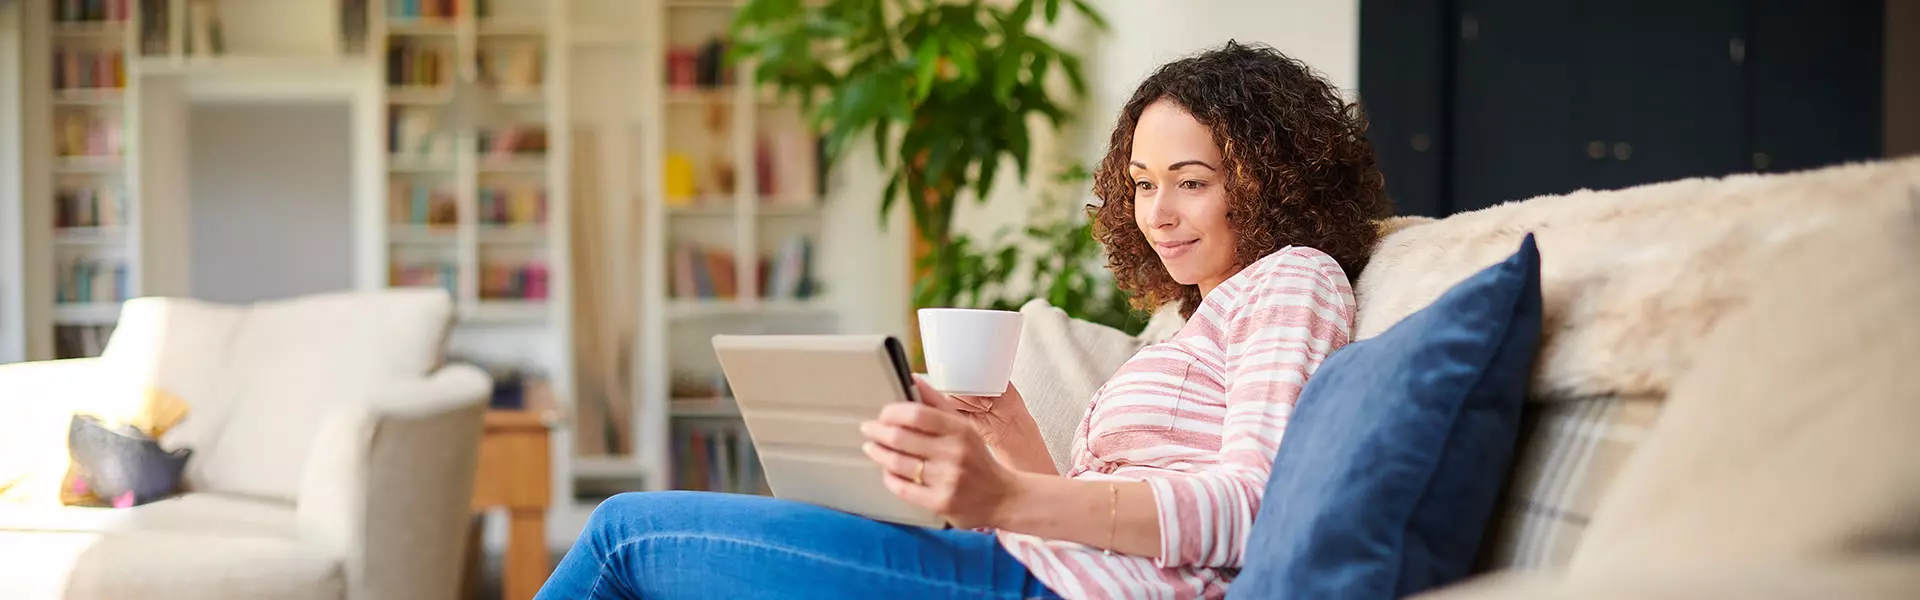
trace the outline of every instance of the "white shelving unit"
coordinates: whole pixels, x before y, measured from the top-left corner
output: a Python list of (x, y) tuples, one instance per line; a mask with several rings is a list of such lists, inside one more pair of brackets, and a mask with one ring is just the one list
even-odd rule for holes
[(166, 269), (150, 262), (142, 245), (163, 241), (164, 236), (144, 234), (142, 197), (164, 204), (165, 177), (145, 173), (172, 162), (164, 158), (148, 160), (140, 142), (147, 134), (133, 70), (137, 61), (136, 20), (131, 9), (68, 14), (48, 2), (25, 2), (11, 8), (18, 71), (10, 86), (20, 119), (17, 151), (20, 183), (7, 207), (19, 243), (0, 305), (7, 305), (11, 326), (0, 326), (0, 337), (14, 361), (98, 354), (117, 320), (120, 302), (151, 289), (170, 289)]
[[(686, 54), (724, 36), (740, 2), (672, 0), (569, 0), (574, 12), (570, 38), (576, 123), (608, 136), (606, 161), (594, 171), (628, 173), (598, 190), (613, 197), (631, 197), (633, 213), (618, 216), (638, 223), (639, 333), (632, 369), (636, 390), (628, 426), (633, 444), (612, 455), (583, 458), (583, 482), (639, 483), (643, 489), (671, 489), (691, 484), (675, 459), (689, 453), (679, 432), (686, 425), (739, 428), (738, 410), (717, 386), (720, 374), (710, 343), (711, 335), (722, 333), (823, 333), (840, 331), (840, 309), (817, 293), (767, 293), (760, 262), (777, 256), (783, 245), (799, 237), (810, 241), (804, 273), (817, 284), (818, 247), (824, 240), (822, 198), (814, 138), (804, 127), (798, 109), (744, 84), (750, 71), (737, 66), (717, 81), (686, 73)], [(694, 245), (718, 257), (696, 277), (686, 272)]]
[[(188, 293), (186, 110), (196, 102), (336, 101), (352, 105), (354, 287), (371, 290), (398, 284), (445, 284), (459, 311), (449, 354), (485, 364), (522, 365), (545, 376), (564, 410), (596, 403), (603, 423), (624, 434), (602, 452), (580, 452), (579, 435), (599, 435), (571, 412), (554, 438), (555, 508), (548, 535), (557, 546), (572, 541), (599, 496), (617, 491), (676, 488), (677, 425), (738, 428), (738, 411), (721, 389), (709, 338), (718, 333), (838, 332), (846, 312), (818, 288), (800, 294), (795, 275), (817, 285), (827, 218), (812, 141), (795, 108), (743, 84), (747, 70), (730, 67), (732, 81), (707, 85), (686, 82), (682, 54), (723, 36), (739, 3), (728, 0), (456, 0), (447, 18), (412, 18), (396, 12), (409, 4), (369, 0), (364, 27), (342, 21), (339, 8), (352, 0), (303, 0), (281, 12), (255, 0), (214, 0), (227, 38), (222, 54), (196, 53), (183, 0), (126, 0), (131, 14), (124, 24), (54, 24), (55, 0), (21, 0), (0, 10), (0, 27), (14, 17), (13, 45), (0, 35), (0, 59), (17, 52), (22, 72), (0, 75), (0, 90), (18, 102), (19, 140), (0, 143), (0, 159), (22, 176), (0, 190), (0, 233), (17, 226), (21, 243), (0, 253), (0, 356), (52, 359), (56, 327), (110, 326), (118, 315), (118, 298), (56, 303), (58, 267), (66, 257), (115, 257), (127, 261), (126, 296)], [(630, 305), (615, 308), (629, 315), (636, 333), (620, 343), (628, 405), (580, 394), (575, 330), (593, 325), (575, 314), (575, 246), (588, 233), (610, 242), (598, 256), (613, 271), (638, 277)], [(454, 68), (479, 57), (512, 55), (519, 48), (537, 50), (538, 86), (480, 85), (490, 117), (467, 119)], [(57, 49), (107, 47), (125, 55), (123, 87), (55, 90), (52, 67)], [(124, 185), (122, 220), (55, 228), (56, 191), (79, 181)], [(120, 152), (98, 157), (56, 154), (56, 114), (100, 114), (121, 124)], [(511, 152), (505, 159), (479, 144), (503, 123), (544, 126), (544, 151)], [(544, 192), (544, 209), (497, 218), (493, 188)], [(445, 55), (422, 64), (438, 78), (395, 78), (393, 51), (425, 47)], [(768, 280), (762, 273), (794, 239), (810, 240), (802, 268)], [(414, 136), (396, 150), (394, 112), (429, 114)], [(676, 254), (696, 245), (714, 257), (693, 280)], [(168, 26), (144, 37), (142, 14), (165, 16)], [(596, 222), (575, 224), (571, 211), (590, 200)], [(424, 217), (416, 206), (415, 183), (427, 194)], [(404, 271), (413, 264), (440, 266), (436, 271)], [(858, 208), (857, 224), (870, 219), (870, 208)]]

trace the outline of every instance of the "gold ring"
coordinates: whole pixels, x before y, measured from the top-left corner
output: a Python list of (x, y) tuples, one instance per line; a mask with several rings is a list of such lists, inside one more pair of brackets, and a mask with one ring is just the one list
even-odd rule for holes
[(924, 469), (927, 462), (923, 459), (920, 459), (915, 471), (914, 481), (915, 485), (920, 486), (924, 485), (923, 480)]

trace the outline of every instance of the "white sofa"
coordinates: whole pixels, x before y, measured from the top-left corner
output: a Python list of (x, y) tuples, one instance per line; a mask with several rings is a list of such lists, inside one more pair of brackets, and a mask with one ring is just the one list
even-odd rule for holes
[(127, 509), (0, 505), (0, 598), (280, 598), (427, 599), (455, 597), (461, 581), (478, 440), (491, 381), (472, 365), (443, 365), (442, 350), (452, 317), (451, 300), (438, 290), (394, 290), (378, 292), (329, 294), (240, 306), (148, 297), (125, 303), (120, 324), (101, 358), (0, 365), (0, 437), (64, 436), (73, 410), (144, 389), (162, 389), (192, 405), (184, 421), (161, 437), (163, 447), (193, 447), (180, 496)]

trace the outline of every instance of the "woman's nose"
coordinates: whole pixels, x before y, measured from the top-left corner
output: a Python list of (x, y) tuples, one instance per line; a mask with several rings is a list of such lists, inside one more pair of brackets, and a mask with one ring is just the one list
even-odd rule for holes
[(1178, 217), (1171, 204), (1157, 198), (1152, 201), (1149, 211), (1150, 223), (1155, 228), (1165, 228), (1174, 226), (1177, 222)]

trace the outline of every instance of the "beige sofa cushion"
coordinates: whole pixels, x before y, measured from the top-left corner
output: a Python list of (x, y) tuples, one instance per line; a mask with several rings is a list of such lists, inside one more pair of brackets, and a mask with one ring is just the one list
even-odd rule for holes
[(206, 490), (289, 500), (295, 499), (309, 451), (330, 413), (370, 401), (380, 388), (411, 383), (427, 376), (441, 361), (441, 348), (452, 317), (451, 300), (440, 290), (390, 290), (381, 292), (328, 294), (255, 304), (234, 336), (223, 374), (234, 401), (214, 442), (198, 449), (190, 467)]
[(151, 532), (128, 534), (0, 531), (0, 579), (0, 598), (62, 598), (68, 600), (101, 600), (189, 598), (196, 599), (337, 599), (344, 596), (344, 578), (340, 560), (299, 545), (291, 539), (178, 532)]
[(0, 507), (0, 531), (93, 532), (118, 534), (156, 531), (293, 538), (296, 534), (294, 506), (287, 503), (205, 493), (189, 493), (125, 509), (64, 506)]
[(1184, 323), (1175, 307), (1156, 312), (1138, 337), (1095, 323), (1070, 318), (1066, 312), (1041, 299), (1034, 299), (1022, 306), (1023, 323), (1012, 380), (1039, 426), (1049, 452), (1059, 472), (1065, 473), (1071, 462), (1071, 444), (1093, 395), (1120, 366), (1143, 346), (1172, 337)]
[(1699, 351), (1698, 345), (1717, 319), (1743, 304), (1772, 250), (1803, 245), (1807, 236), (1858, 213), (1888, 213), (1906, 206), (1909, 190), (1920, 185), (1920, 156), (1791, 173), (1690, 179), (1609, 191), (1581, 191), (1514, 202), (1428, 223), (1406, 222), (1384, 238), (1355, 285), (1360, 306), (1356, 339), (1370, 338), (1430, 303), (1457, 282), (1506, 256), (1525, 233), (1536, 233), (1542, 258), (1543, 336), (1531, 392), (1544, 399), (1614, 395), (1662, 397)]
[(1756, 565), (1677, 569), (1650, 568), (1583, 579), (1562, 577), (1554, 573), (1507, 573), (1484, 577), (1415, 597), (1419, 600), (1687, 600), (1716, 599), (1761, 600), (1909, 600), (1920, 597), (1920, 556), (1890, 556), (1779, 565)]
[[(183, 400), (189, 407), (186, 418), (160, 438), (166, 448), (205, 448), (213, 441), (233, 404), (226, 370), (230, 344), (248, 314), (246, 307), (179, 298), (146, 297), (130, 300), (123, 305), (120, 319), (101, 359), (111, 373), (113, 393), (129, 397), (149, 390), (162, 390)], [(185, 483), (188, 488), (198, 488), (201, 484), (190, 465)]]
[(0, 566), (0, 598), (340, 598), (344, 591), (344, 571), (339, 557), (297, 540), (294, 508), (291, 504), (196, 492), (126, 509), (71, 507), (0, 507)]
[(1574, 574), (1617, 572), (1650, 565), (1674, 568), (1736, 564), (1775, 564), (1843, 554), (1920, 547), (1920, 364), (1920, 214), (1910, 210), (1889, 218), (1873, 218), (1805, 240), (1768, 259), (1762, 286), (1742, 310), (1725, 319), (1703, 343), (1695, 367), (1676, 385), (1663, 416), (1601, 506), (1569, 569)]

